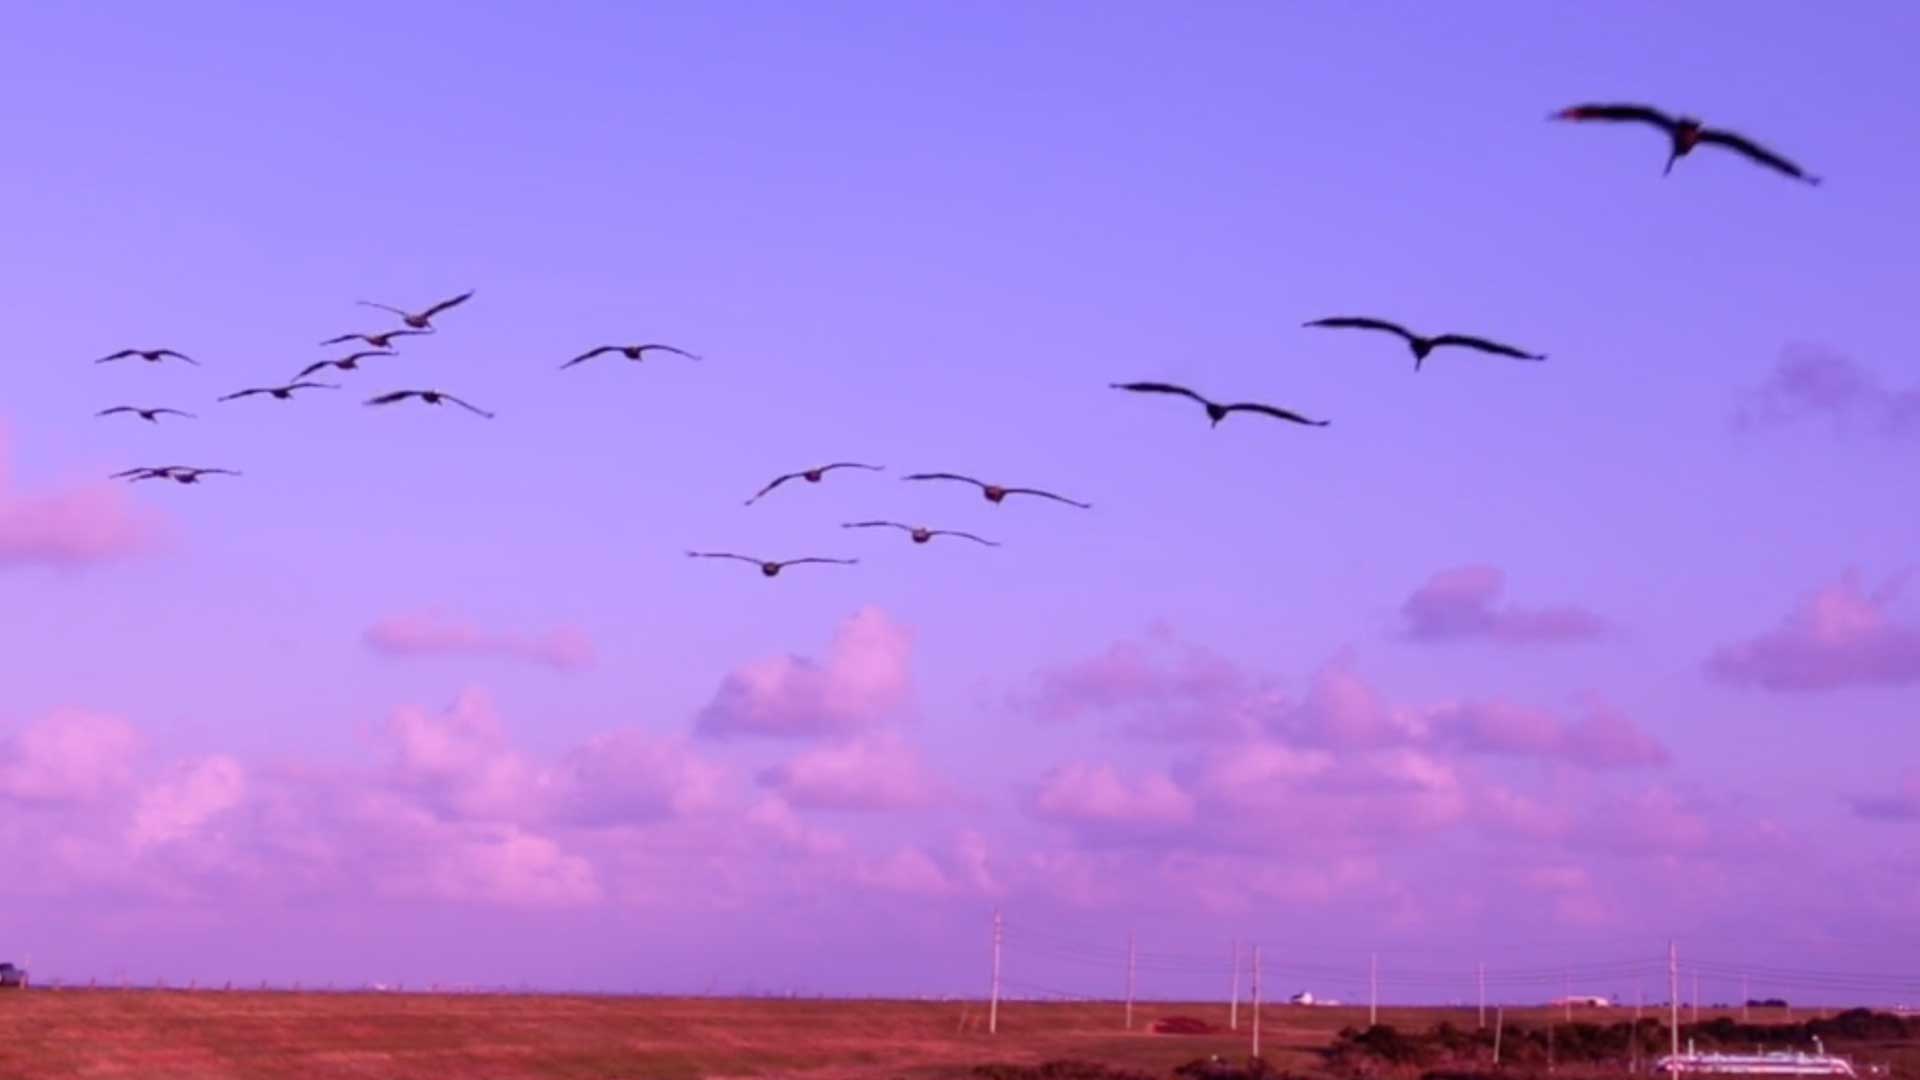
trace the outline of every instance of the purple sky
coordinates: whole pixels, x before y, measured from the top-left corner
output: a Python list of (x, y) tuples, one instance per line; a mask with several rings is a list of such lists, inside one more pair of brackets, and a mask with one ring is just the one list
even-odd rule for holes
[[(1463, 998), (1478, 960), (1513, 1000), (1560, 991), (1538, 972), (1575, 965), (1579, 992), (1622, 993), (1673, 936), (1722, 988), (1738, 966), (1782, 970), (1753, 989), (1808, 999), (1919, 997), (1920, 929), (1920, 501), (1920, 376), (1911, 349), (1920, 13), (1904, 3), (1852, 4), (1844, 20), (1792, 5), (1419, 6), (882, 4), (328, 5), (324, 12), (206, 5), (21, 8), (0, 45), (15, 167), (0, 171), (9, 352), (0, 390), (0, 951), (67, 978), (473, 981), (676, 991), (972, 992), (983, 986), (989, 911), (1007, 911), (1011, 983), (1113, 994), (1128, 926), (1151, 954), (1143, 994), (1223, 993), (1230, 940), (1261, 940), (1276, 985), (1354, 997), (1376, 949), (1387, 1000)], [(1662, 143), (1644, 128), (1547, 124), (1551, 109), (1601, 99), (1645, 100), (1741, 130), (1829, 179), (1810, 189), (1708, 147), (1661, 179)], [(439, 332), (295, 402), (212, 400), (336, 354), (320, 338), (392, 323), (358, 298), (416, 307), (473, 287)], [(1539, 365), (1443, 349), (1419, 372), (1392, 338), (1298, 325), (1335, 313), (1487, 335), (1551, 354)], [(1236, 416), (1212, 431), (1194, 405), (1114, 393), (1105, 383), (1159, 377), (1332, 419), (1319, 430)], [(1093, 511), (896, 479), (946, 469), (1082, 498)], [(862, 558), (765, 580), (749, 566), (685, 559), (686, 548)], [(173, 462), (243, 469), (196, 486), (105, 484), (107, 472)], [(374, 391), (446, 388), (500, 414), (356, 405)], [(1002, 548), (835, 527), (868, 516), (978, 531)], [(888, 466), (789, 486), (741, 506), (772, 475), (838, 458)], [(555, 372), (589, 345), (660, 340), (706, 357), (607, 358)], [(132, 345), (180, 348), (205, 366), (88, 361)], [(90, 416), (118, 403), (186, 408), (199, 420)]]

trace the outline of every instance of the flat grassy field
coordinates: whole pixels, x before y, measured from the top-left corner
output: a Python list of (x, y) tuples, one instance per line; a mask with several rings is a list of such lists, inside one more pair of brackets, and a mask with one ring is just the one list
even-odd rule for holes
[[(1153, 1035), (1145, 1030), (1158, 1016), (1190, 1016), (1224, 1027), (1228, 1018), (1225, 1004), (1139, 1004), (1129, 1033), (1119, 1004), (1002, 1003), (999, 1034), (987, 1036), (979, 1003), (939, 1002), (145, 990), (36, 990), (0, 993), (0, 1078), (60, 1077), (156, 1080), (314, 1080), (352, 1077), (403, 1080), (677, 1080), (759, 1077), (939, 1080), (966, 1076), (974, 1065), (994, 1062), (1030, 1064), (1067, 1057), (1166, 1075), (1173, 1066), (1212, 1053), (1243, 1061), (1248, 1051), (1249, 1013), (1243, 1004), (1239, 1031), (1212, 1035)], [(1262, 1017), (1262, 1055), (1275, 1066), (1306, 1069), (1341, 1027), (1367, 1024), (1366, 1009), (1267, 1006)], [(1473, 1009), (1381, 1009), (1381, 1022), (1419, 1031), (1442, 1019), (1473, 1027)], [(1575, 1009), (1575, 1019), (1605, 1022), (1630, 1018), (1632, 1009)], [(1561, 1010), (1508, 1011), (1509, 1020), (1540, 1023)]]

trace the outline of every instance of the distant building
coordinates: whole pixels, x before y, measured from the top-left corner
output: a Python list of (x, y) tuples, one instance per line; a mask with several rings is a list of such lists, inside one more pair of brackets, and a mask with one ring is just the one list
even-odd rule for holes
[(1341, 1003), (1334, 999), (1316, 999), (1310, 991), (1302, 991), (1289, 998), (1289, 1004), (1305, 1006), (1335, 1006)]
[(1610, 1007), (1614, 1004), (1609, 998), (1603, 995), (1572, 995), (1551, 1000), (1549, 1004), (1553, 1006)]

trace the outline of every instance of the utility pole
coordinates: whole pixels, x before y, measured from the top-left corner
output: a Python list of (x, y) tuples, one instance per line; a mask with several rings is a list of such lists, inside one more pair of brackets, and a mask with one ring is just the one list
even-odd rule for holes
[(1484, 1031), (1485, 1025), (1486, 997), (1485, 972), (1485, 965), (1482, 961), (1478, 966), (1477, 976), (1478, 988), (1478, 1028)]
[(1256, 943), (1252, 950), (1251, 992), (1252, 1022), (1251, 1055), (1255, 1058), (1260, 1057), (1260, 946)]
[(1237, 1030), (1238, 983), (1239, 979), (1238, 955), (1238, 944), (1237, 939), (1232, 942), (1232, 964), (1230, 1011), (1230, 1030)]
[(1700, 973), (1696, 970), (1693, 977), (1693, 994), (1692, 1001), (1691, 1022), (1697, 1025), (1700, 1021), (1699, 1013), (1700, 1007)]
[(1503, 1029), (1503, 1006), (1496, 1006), (1496, 1023), (1493, 1053), (1493, 1064), (1497, 1066), (1500, 1060), (1501, 1040)]
[(1670, 939), (1669, 946), (1670, 1016), (1671, 1069), (1677, 1077), (1678, 1070), (1679, 1040), (1679, 1010), (1677, 948)]
[(990, 1034), (997, 1033), (997, 1007), (1000, 994), (1001, 978), (1001, 959), (1003, 932), (1002, 915), (997, 907), (994, 911), (992, 938), (992, 973), (990, 997), (988, 1030)]
[(1125, 1028), (1131, 1031), (1133, 1014), (1135, 983), (1135, 932), (1130, 928), (1128, 936), (1127, 991), (1125, 1014)]
[(1750, 1018), (1749, 1009), (1750, 998), (1749, 977), (1743, 973), (1742, 980), (1742, 995), (1741, 1016), (1743, 1024), (1749, 1022)]
[(1644, 1005), (1644, 978), (1639, 976), (1636, 980), (1636, 995), (1635, 1018), (1636, 1029), (1642, 1017)]
[(1563, 1003), (1565, 1011), (1565, 1019), (1569, 1024), (1572, 1020), (1572, 1004), (1573, 1000), (1571, 992), (1571, 976), (1570, 967), (1564, 971), (1563, 982)]
[(1370, 953), (1369, 983), (1370, 987), (1370, 1003), (1369, 1018), (1370, 1026), (1377, 1026), (1377, 1011), (1378, 1007), (1377, 992), (1377, 952)]

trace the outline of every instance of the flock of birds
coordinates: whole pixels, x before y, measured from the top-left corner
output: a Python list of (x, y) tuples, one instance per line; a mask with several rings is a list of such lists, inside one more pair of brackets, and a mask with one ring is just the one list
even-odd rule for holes
[[(1671, 143), (1662, 176), (1670, 175), (1675, 163), (1701, 145), (1719, 145), (1794, 179), (1816, 185), (1822, 181), (1794, 163), (1731, 131), (1706, 127), (1694, 117), (1672, 116), (1647, 105), (1591, 102), (1558, 110), (1547, 117), (1556, 121), (1641, 122), (1662, 130)], [(321, 347), (356, 343), (367, 347), (343, 357), (310, 363), (284, 385), (244, 388), (217, 398), (220, 403), (262, 395), (285, 402), (302, 390), (341, 389), (340, 384), (314, 381), (307, 378), (327, 369), (354, 373), (364, 360), (398, 356), (392, 345), (397, 338), (437, 334), (433, 318), (472, 299), (472, 289), (416, 312), (363, 300), (356, 303), (398, 315), (400, 328), (340, 335), (321, 341)], [(1544, 361), (1547, 356), (1474, 335), (1452, 333), (1424, 336), (1389, 320), (1360, 316), (1332, 316), (1303, 323), (1307, 327), (1373, 330), (1402, 338), (1412, 353), (1416, 373), (1433, 349), (1449, 346), (1525, 361)], [(1109, 383), (1110, 388), (1132, 393), (1182, 396), (1200, 404), (1214, 427), (1234, 412), (1261, 415), (1304, 426), (1325, 427), (1331, 422), (1259, 402), (1219, 403), (1187, 387), (1163, 382)], [(903, 480), (959, 482), (977, 487), (988, 502), (998, 505), (1011, 495), (1028, 495), (1087, 510), (1091, 504), (1038, 488), (1000, 485), (953, 472), (908, 473)], [(784, 567), (807, 564), (857, 565), (859, 559), (812, 556), (773, 561), (725, 551), (688, 551), (688, 557), (740, 561), (756, 565), (765, 577), (776, 577)], [(205, 475), (241, 475), (236, 469), (166, 465), (137, 467), (110, 475), (130, 481), (165, 479), (192, 485)], [(496, 414), (440, 389), (398, 389), (365, 399), (366, 406), (382, 406), (415, 399), (432, 406), (450, 402), (486, 419)], [(831, 471), (842, 469), (882, 471), (884, 466), (843, 460), (779, 475), (745, 501), (750, 506), (793, 479), (818, 484)], [(617, 354), (638, 362), (654, 351), (700, 360), (698, 355), (664, 343), (626, 345), (599, 345), (560, 364), (561, 371), (602, 355)], [(886, 520), (844, 522), (848, 529), (884, 528), (902, 531), (917, 545), (938, 536), (951, 536), (994, 547), (1000, 544), (966, 531), (932, 528)], [(127, 348), (98, 359), (99, 364), (135, 358), (154, 364), (171, 359), (198, 366), (198, 361), (176, 350)], [(97, 416), (132, 415), (156, 424), (162, 415), (194, 419), (194, 414), (176, 408), (118, 405), (98, 411)]]

